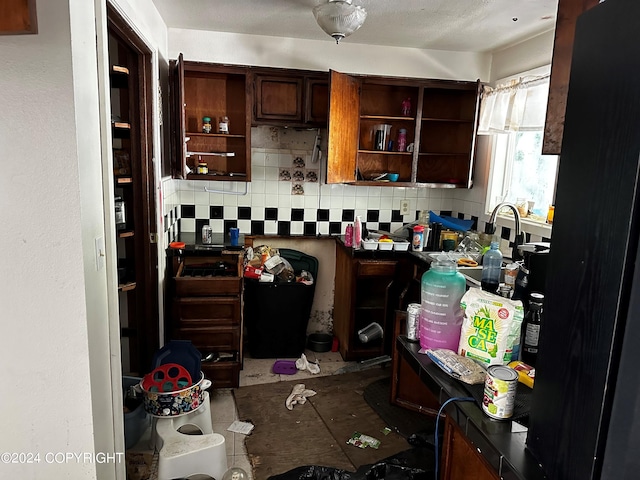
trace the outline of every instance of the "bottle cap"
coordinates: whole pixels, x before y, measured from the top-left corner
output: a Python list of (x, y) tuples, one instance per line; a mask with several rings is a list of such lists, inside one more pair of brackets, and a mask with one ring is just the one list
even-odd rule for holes
[(413, 227), (413, 231), (415, 232), (419, 232), (424, 231), (424, 226), (420, 225), (417, 225)]

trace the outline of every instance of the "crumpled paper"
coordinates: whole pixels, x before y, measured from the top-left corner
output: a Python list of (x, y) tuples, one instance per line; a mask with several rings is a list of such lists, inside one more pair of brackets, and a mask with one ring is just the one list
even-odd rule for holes
[(286, 408), (289, 410), (293, 410), (294, 405), (298, 404), (302, 405), (302, 404), (306, 403), (307, 397), (310, 397), (316, 395), (316, 392), (312, 390), (306, 388), (304, 384), (296, 384), (292, 389), (291, 393), (285, 402)]

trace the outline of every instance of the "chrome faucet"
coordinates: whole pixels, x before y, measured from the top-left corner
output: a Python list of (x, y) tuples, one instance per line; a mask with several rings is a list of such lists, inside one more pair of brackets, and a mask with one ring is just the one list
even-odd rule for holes
[(495, 222), (498, 214), (503, 208), (507, 207), (513, 210), (515, 226), (515, 236), (513, 244), (511, 258), (514, 262), (523, 258), (519, 251), (519, 246), (523, 245), (523, 236), (520, 213), (514, 204), (507, 202), (501, 202), (493, 210), (490, 216), (488, 225), (490, 225), (490, 231), (486, 233), (494, 234), (496, 229)]

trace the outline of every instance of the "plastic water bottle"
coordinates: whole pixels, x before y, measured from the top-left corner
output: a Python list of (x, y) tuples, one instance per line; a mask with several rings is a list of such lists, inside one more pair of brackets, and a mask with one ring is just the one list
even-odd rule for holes
[(460, 305), (461, 300), (466, 290), (466, 280), (457, 270), (456, 264), (451, 261), (437, 261), (431, 264), (430, 269), (423, 274), (421, 285), (421, 305), (419, 329), (419, 338), (421, 347), (427, 349), (445, 348), (458, 352), (463, 316), (463, 312)]
[(489, 250), (483, 255), (482, 266), (481, 288), (486, 291), (493, 293), (497, 293), (500, 281), (500, 274), (503, 256), (499, 249), (499, 245), (497, 241), (492, 241)]
[(354, 231), (353, 236), (353, 248), (358, 249), (361, 247), (362, 235), (362, 221), (360, 216), (357, 216), (355, 220), (354, 227), (353, 226)]

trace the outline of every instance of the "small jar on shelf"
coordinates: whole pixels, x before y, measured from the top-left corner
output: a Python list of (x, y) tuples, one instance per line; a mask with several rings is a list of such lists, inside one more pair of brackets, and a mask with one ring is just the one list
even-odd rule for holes
[(212, 127), (211, 122), (211, 118), (209, 117), (203, 117), (203, 123), (202, 132), (206, 134), (207, 134), (211, 133)]
[(203, 162), (199, 162), (197, 166), (197, 174), (207, 174), (208, 172), (208, 167), (207, 163)]
[(226, 116), (222, 116), (219, 123), (219, 133), (222, 134), (229, 134), (229, 118)]

